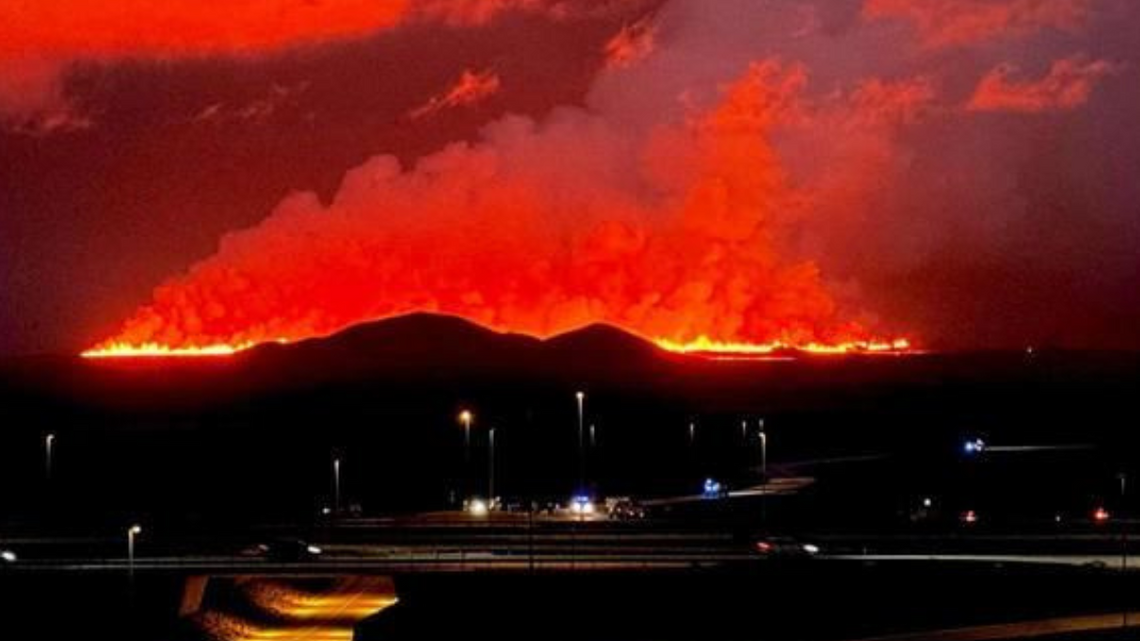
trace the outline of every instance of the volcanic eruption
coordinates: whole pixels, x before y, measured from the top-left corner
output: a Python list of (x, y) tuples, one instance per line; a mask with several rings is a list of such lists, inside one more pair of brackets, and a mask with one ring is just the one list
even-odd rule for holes
[[(715, 7), (667, 1), (616, 31), (599, 49), (594, 79), (581, 104), (564, 105), (539, 116), (504, 114), (484, 125), (473, 139), (461, 139), (411, 162), (383, 153), (350, 170), (331, 198), (304, 190), (287, 195), (259, 225), (225, 235), (216, 253), (162, 284), (116, 333), (84, 353), (88, 356), (147, 354), (226, 354), (266, 342), (289, 342), (332, 334), (355, 324), (421, 311), (460, 316), (490, 328), (547, 337), (597, 322), (612, 324), (676, 351), (765, 353), (784, 347), (829, 353), (909, 350), (907, 335), (871, 310), (848, 274), (830, 281), (820, 253), (863, 240), (851, 230), (863, 223), (871, 264), (886, 235), (868, 216), (877, 203), (901, 210), (909, 201), (907, 155), (896, 141), (916, 124), (976, 117), (979, 112), (1007, 112), (1015, 93), (1031, 90), (1043, 109), (1074, 108), (1087, 100), (1096, 81), (1114, 68), (1092, 60), (1045, 83), (1004, 81), (1002, 103), (943, 93), (943, 82), (922, 70), (826, 74), (821, 84), (812, 65), (787, 54), (805, 34), (821, 32), (816, 14), (784, 3), (765, 4), (771, 33), (761, 36), (742, 29), (732, 38), (704, 36), (702, 20), (724, 26), (732, 17)], [(423, 127), (449, 109), (468, 109), (509, 90), (512, 78), (492, 68), (470, 67), (453, 89), (423, 101), (410, 119)], [(951, 16), (929, 24), (918, 19), (923, 2), (903, 12), (895, 2), (867, 2), (864, 20), (914, 18), (925, 51), (975, 41), (960, 34), (944, 43), (937, 28), (958, 29)], [(1056, 26), (1034, 15), (1018, 17), (1019, 34)]]
[(404, 170), (393, 157), (377, 157), (348, 174), (333, 202), (325, 206), (312, 194), (293, 194), (261, 226), (225, 237), (217, 254), (157, 289), (154, 300), (126, 322), (121, 332), (88, 354), (145, 353), (220, 354), (271, 341), (290, 341), (332, 333), (358, 322), (419, 311), (454, 314), (497, 329), (548, 337), (593, 322), (611, 323), (674, 349), (714, 350), (731, 342), (733, 349), (766, 351), (777, 345), (823, 350), (892, 349), (902, 344), (873, 340), (868, 330), (844, 317), (813, 262), (786, 260), (778, 249), (783, 227), (804, 207), (767, 138), (774, 126), (805, 117), (799, 95), (806, 80), (804, 69), (767, 60), (750, 66), (711, 108), (628, 135), (615, 122), (585, 110), (563, 111), (542, 122), (511, 116), (486, 127), (480, 143), (457, 143)]

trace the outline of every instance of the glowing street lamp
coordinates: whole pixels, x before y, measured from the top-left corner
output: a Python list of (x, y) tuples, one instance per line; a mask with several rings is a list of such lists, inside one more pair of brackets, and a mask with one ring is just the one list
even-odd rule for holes
[(44, 441), (45, 445), (45, 466), (46, 478), (50, 481), (52, 476), (53, 466), (53, 448), (56, 437), (54, 433), (48, 433), (45, 437)]
[(142, 526), (135, 524), (128, 528), (127, 532), (128, 546), (128, 576), (133, 585), (134, 575), (135, 541), (137, 536), (142, 533)]
[(464, 429), (464, 466), (462, 474), (463, 478), (463, 489), (464, 495), (463, 499), (466, 500), (469, 489), (470, 462), (471, 456), (470, 452), (471, 444), (471, 427), (474, 417), (473, 413), (469, 409), (464, 409), (458, 415), (458, 420)]
[(470, 441), (470, 432), (473, 419), (473, 415), (471, 411), (465, 409), (459, 413), (458, 418), (459, 422), (463, 425), (464, 429), (465, 447), (465, 456), (469, 455)]
[(585, 482), (585, 464), (584, 441), (584, 406), (585, 392), (579, 391), (575, 394), (577, 402), (579, 459), (579, 488), (584, 490)]

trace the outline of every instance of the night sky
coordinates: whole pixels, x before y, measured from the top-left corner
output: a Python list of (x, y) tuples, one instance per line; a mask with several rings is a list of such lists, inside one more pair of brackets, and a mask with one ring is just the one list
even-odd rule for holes
[(813, 341), (904, 335), (934, 347), (1140, 347), (1140, 36), (1140, 6), (1129, 0), (440, 0), (373, 1), (251, 0), (235, 3), (45, 0), (0, 4), (0, 353), (75, 352), (106, 339), (186, 345), (303, 338), (372, 318), (421, 309), (457, 313), (494, 327), (546, 335), (595, 320), (612, 322), (654, 338)]

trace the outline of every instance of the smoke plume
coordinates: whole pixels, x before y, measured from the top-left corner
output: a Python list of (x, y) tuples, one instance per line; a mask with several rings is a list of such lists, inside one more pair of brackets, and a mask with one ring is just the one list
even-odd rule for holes
[[(459, 141), (408, 165), (381, 154), (348, 172), (334, 198), (299, 191), (285, 198), (260, 225), (225, 236), (217, 252), (164, 284), (109, 342), (187, 347), (299, 338), (327, 334), (357, 322), (420, 310), (457, 314), (496, 328), (546, 335), (591, 322), (610, 322), (652, 338), (786, 343), (835, 342), (913, 331), (953, 344), (956, 320), (975, 323), (977, 342), (990, 340), (976, 320), (1007, 313), (1006, 329), (1035, 338), (1049, 330), (1031, 325), (1050, 290), (993, 284), (1010, 274), (1032, 274), (1036, 283), (1096, 239), (1042, 231), (1042, 216), (1091, 216), (1108, 196), (1093, 175), (1071, 170), (1067, 160), (1031, 151), (1043, 128), (1067, 124), (994, 121), (1046, 110), (1076, 118), (1123, 67), (1053, 44), (1022, 58), (988, 42), (1011, 34), (1031, 43), (1047, 29), (1075, 34), (1094, 17), (1093, 3), (1076, 0), (868, 0), (864, 4), (749, 0), (672, 0), (638, 26), (615, 33), (584, 104), (563, 106), (540, 118), (507, 115), (485, 126), (475, 141)], [(427, 103), (425, 113), (486, 94), (487, 76)], [(1013, 65), (1053, 64), (1044, 77), (1026, 79)], [(1071, 191), (1062, 202), (1049, 186), (1064, 183)], [(944, 306), (948, 295), (969, 305)]]

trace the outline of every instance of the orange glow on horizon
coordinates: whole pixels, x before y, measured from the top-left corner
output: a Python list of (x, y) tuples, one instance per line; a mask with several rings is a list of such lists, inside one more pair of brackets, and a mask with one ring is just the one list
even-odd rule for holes
[(754, 356), (766, 356), (784, 352), (802, 352), (815, 355), (877, 354), (890, 353), (908, 353), (913, 351), (910, 341), (904, 338), (892, 340), (847, 341), (828, 344), (816, 342), (802, 344), (779, 342), (759, 343), (715, 341), (704, 335), (695, 340), (686, 342), (677, 342), (664, 339), (653, 340), (655, 344), (667, 351), (686, 354), (724, 355), (741, 357)]
[(229, 356), (254, 347), (255, 343), (247, 343), (236, 345), (229, 345), (221, 344), (204, 346), (172, 347), (155, 343), (147, 343), (139, 345), (133, 345), (121, 342), (113, 342), (81, 352), (80, 357), (87, 359), (112, 358), (162, 358), (167, 357), (184, 358)]
[[(824, 356), (835, 356), (861, 354), (902, 354), (915, 352), (910, 340), (903, 338), (888, 340), (853, 340), (830, 343), (815, 342), (801, 343), (779, 341), (765, 342), (721, 341), (703, 335), (693, 340), (685, 341), (640, 336), (635, 332), (626, 330), (668, 352), (687, 355), (748, 359), (766, 357), (790, 352)], [(265, 343), (251, 341), (233, 345), (219, 344), (200, 346), (175, 347), (154, 343), (135, 345), (123, 342), (110, 342), (99, 345), (81, 353), (81, 357), (88, 359), (127, 358), (183, 358), (228, 357)], [(283, 344), (292, 343), (289, 339), (281, 338), (271, 342)]]

